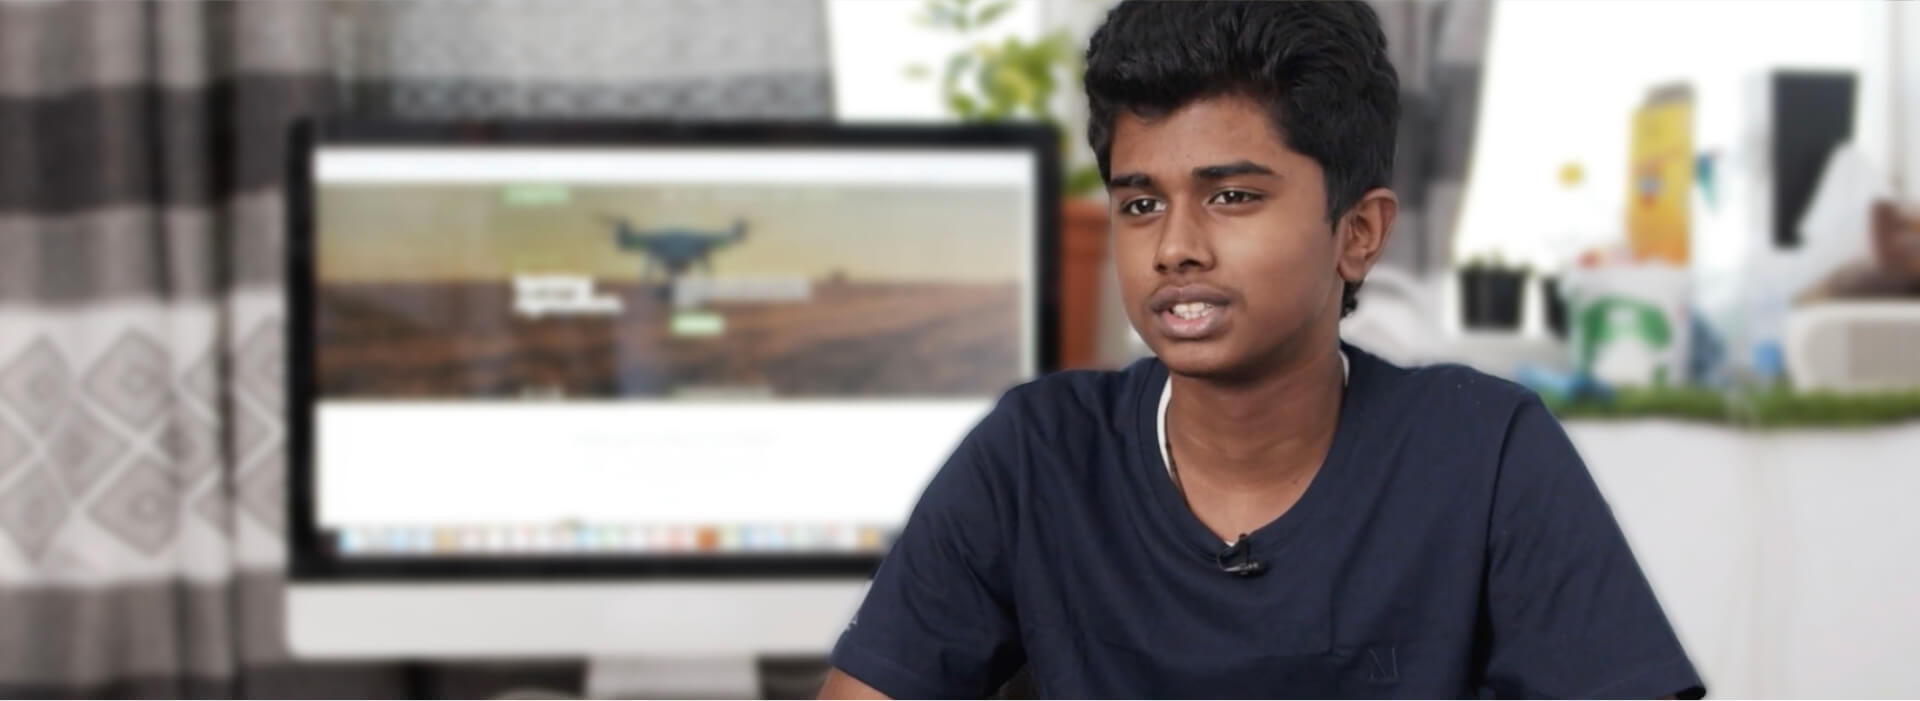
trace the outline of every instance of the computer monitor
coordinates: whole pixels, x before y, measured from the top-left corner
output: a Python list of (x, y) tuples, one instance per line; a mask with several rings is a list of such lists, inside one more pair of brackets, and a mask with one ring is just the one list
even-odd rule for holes
[(806, 654), (825, 652), (856, 606), (868, 578), (932, 474), (1005, 389), (1052, 367), (1056, 137), (1045, 127), (871, 127), (540, 122), (432, 124), (322, 119), (294, 128), (289, 173), (290, 646), (298, 655), (431, 657)]

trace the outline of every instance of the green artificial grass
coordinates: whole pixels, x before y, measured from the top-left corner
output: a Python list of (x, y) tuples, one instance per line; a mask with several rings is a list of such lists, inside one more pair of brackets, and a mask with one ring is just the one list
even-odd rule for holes
[(1729, 394), (1700, 388), (1638, 388), (1617, 390), (1609, 401), (1586, 399), (1569, 401), (1546, 397), (1549, 408), (1561, 419), (1627, 419), (1660, 418), (1719, 424), (1745, 428), (1841, 427), (1868, 427), (1920, 420), (1920, 391), (1867, 394), (1795, 393), (1783, 388)]

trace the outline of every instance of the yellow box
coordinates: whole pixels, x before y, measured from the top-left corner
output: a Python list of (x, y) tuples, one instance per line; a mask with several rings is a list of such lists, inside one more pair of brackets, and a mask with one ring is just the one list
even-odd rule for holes
[(1693, 177), (1692, 115), (1693, 101), (1690, 88), (1682, 85), (1657, 88), (1634, 116), (1629, 174), (1626, 230), (1631, 254), (1636, 260), (1668, 262), (1684, 266), (1689, 260), (1689, 209)]

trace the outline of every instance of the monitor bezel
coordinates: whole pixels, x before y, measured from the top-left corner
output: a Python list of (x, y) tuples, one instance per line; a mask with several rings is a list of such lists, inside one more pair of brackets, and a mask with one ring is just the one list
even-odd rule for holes
[(289, 571), (292, 579), (309, 581), (650, 578), (654, 579), (845, 578), (870, 576), (881, 560), (881, 554), (702, 554), (655, 556), (594, 554), (589, 556), (443, 555), (340, 557), (324, 540), (317, 518), (314, 454), (315, 377), (313, 356), (315, 263), (314, 154), (322, 146), (530, 146), (822, 147), (855, 150), (924, 148), (964, 150), (1023, 150), (1033, 155), (1035, 170), (1033, 308), (1036, 375), (1052, 371), (1058, 366), (1059, 149), (1055, 129), (1039, 124), (947, 125), (849, 125), (829, 123), (744, 122), (706, 123), (642, 121), (530, 120), (426, 121), (326, 117), (300, 119), (289, 129), (286, 183), (286, 256), (288, 508)]

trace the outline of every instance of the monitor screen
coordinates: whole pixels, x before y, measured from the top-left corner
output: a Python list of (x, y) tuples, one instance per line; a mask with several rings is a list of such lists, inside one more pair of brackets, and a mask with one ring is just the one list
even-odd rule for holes
[(875, 557), (882, 554), (932, 474), (1003, 391), (1041, 370), (1041, 151), (1032, 139), (944, 146), (929, 128), (927, 142), (815, 138), (808, 143), (678, 140), (633, 143), (405, 142), (318, 139), (310, 153), (310, 237), (300, 237), (311, 280), (298, 311), (307, 351), (305, 473), (312, 533), (322, 556), (335, 560), (713, 559)]

